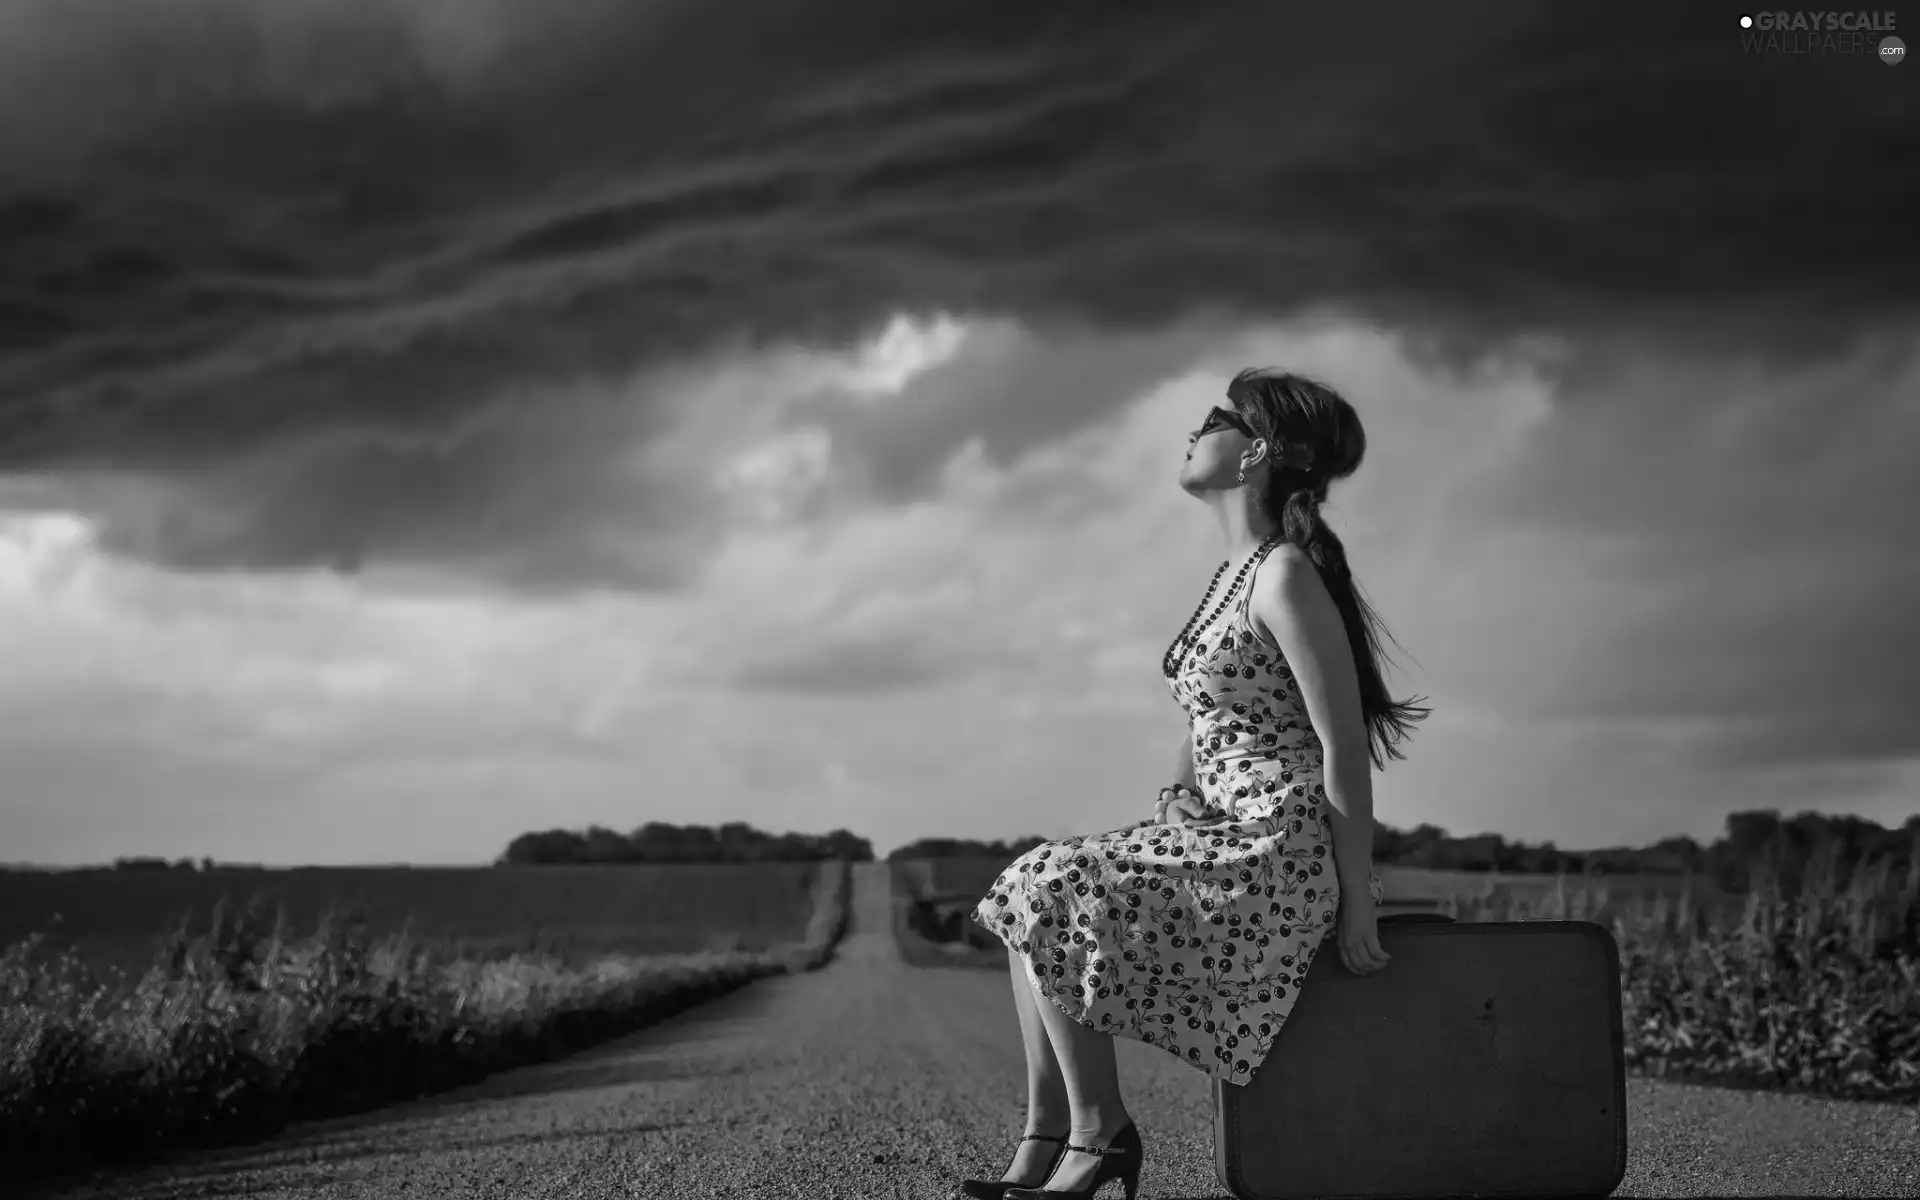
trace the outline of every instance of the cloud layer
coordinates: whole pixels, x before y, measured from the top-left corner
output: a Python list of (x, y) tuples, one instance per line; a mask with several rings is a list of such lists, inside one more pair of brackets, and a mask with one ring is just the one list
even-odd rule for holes
[(850, 825), (885, 845), (923, 834), (1055, 833), (1121, 824), (1167, 767), (1179, 730), (1154, 665), (1218, 559), (1205, 514), (1171, 484), (1184, 436), (1237, 367), (1278, 362), (1333, 381), (1367, 418), (1369, 459), (1328, 505), (1368, 590), (1405, 648), (1396, 688), (1435, 699), (1411, 769), (1381, 777), (1382, 816), (1580, 844), (1711, 833), (1731, 806), (1839, 807), (1899, 818), (1920, 782), (1920, 732), (1907, 697), (1920, 578), (1903, 550), (1918, 507), (1920, 279), (1906, 262), (1920, 146), (1907, 75), (1862, 58), (1748, 56), (1731, 16), (1619, 5), (1326, 7), (1073, 0), (1045, 7), (722, 0), (298, 0), (22, 1), (0, 13), (0, 747), (10, 779), (6, 839), (56, 857), (143, 852), (482, 859), (530, 824), (747, 819), (772, 827)]
[[(1339, 310), (1415, 331), (1432, 352), (1457, 359), (1523, 335), (1630, 337), (1768, 357), (1837, 351), (1861, 329), (1912, 313), (1920, 283), (1901, 262), (1920, 141), (1900, 74), (1851, 60), (1776, 62), (1742, 54), (1731, 20), (1615, 6), (1482, 6), (1471, 19), (1426, 5), (1305, 12), (1268, 5), (1065, 4), (1035, 16), (999, 6), (684, 2), (575, 2), (539, 14), (505, 3), (183, 4), (27, 2), (10, 10), (0, 48), (0, 173), (0, 466), (18, 471), (100, 467), (146, 480), (132, 511), (82, 489), (67, 498), (105, 517), (114, 547), (182, 568), (444, 562), (530, 586), (675, 586), (697, 568), (683, 532), (712, 499), (672, 463), (628, 462), (626, 449), (683, 419), (660, 374), (738, 346), (848, 344), (904, 311), (1014, 320), (1043, 340)], [(895, 499), (925, 488), (968, 437), (1056, 439), (1113, 411), (1118, 388), (1031, 389), (870, 428), (841, 459)], [(623, 513), (618, 550), (590, 514)]]

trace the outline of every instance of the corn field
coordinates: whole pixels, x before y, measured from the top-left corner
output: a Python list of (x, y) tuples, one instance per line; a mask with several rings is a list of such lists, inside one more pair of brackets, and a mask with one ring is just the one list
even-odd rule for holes
[(1692, 890), (1610, 899), (1605, 884), (1564, 883), (1553, 891), (1493, 889), (1489, 894), (1444, 902), (1440, 909), (1462, 920), (1576, 919), (1597, 921), (1611, 928), (1620, 946), (1627, 1060), (1642, 1073), (1750, 1086), (1803, 1090), (1844, 1098), (1920, 1100), (1920, 854), (1846, 866), (1836, 846), (1814, 853), (1798, 883), (1788, 883), (1771, 859), (1761, 860), (1747, 894), (1698, 900)]

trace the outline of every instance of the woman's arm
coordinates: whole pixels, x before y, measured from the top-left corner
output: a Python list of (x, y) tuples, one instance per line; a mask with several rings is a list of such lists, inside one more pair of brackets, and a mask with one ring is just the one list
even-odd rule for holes
[(1174, 787), (1184, 786), (1192, 795), (1187, 797), (1173, 796), (1168, 789), (1162, 789), (1160, 801), (1156, 805), (1154, 823), (1169, 824), (1198, 824), (1205, 820), (1205, 810), (1194, 765), (1192, 733), (1191, 728), (1182, 743), (1174, 775)]
[(1200, 791), (1194, 764), (1194, 748), (1192, 731), (1190, 727), (1181, 744), (1174, 777), (1174, 783), (1184, 785), (1196, 793)]
[(1278, 646), (1298, 683), (1310, 720), (1324, 750), (1324, 770), (1336, 870), (1344, 896), (1372, 898), (1369, 888), (1374, 830), (1368, 733), (1361, 706), (1357, 674), (1342, 618), (1312, 561), (1294, 545), (1281, 544), (1268, 557), (1257, 572), (1250, 603), (1252, 622)]

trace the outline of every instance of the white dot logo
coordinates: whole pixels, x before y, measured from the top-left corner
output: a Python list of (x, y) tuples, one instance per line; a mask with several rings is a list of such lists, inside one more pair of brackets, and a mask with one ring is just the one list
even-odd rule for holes
[(1888, 36), (1879, 43), (1878, 56), (1882, 63), (1890, 66), (1897, 65), (1904, 60), (1906, 49), (1903, 40), (1896, 36)]
[(1754, 22), (1753, 16), (1748, 15), (1742, 15), (1739, 19), (1739, 24), (1741, 28), (1746, 29), (1751, 28)]

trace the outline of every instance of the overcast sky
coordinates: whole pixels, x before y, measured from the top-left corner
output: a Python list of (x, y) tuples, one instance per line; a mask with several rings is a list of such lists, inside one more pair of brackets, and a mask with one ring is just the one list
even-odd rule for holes
[(771, 830), (851, 828), (884, 850), (916, 836), (1054, 836), (1144, 820), (1184, 732), (1158, 663), (1224, 552), (1209, 513), (1175, 486), (1186, 436), (1241, 366), (1284, 366), (1326, 379), (1361, 411), (1371, 449), (1326, 508), (1397, 641), (1395, 693), (1428, 695), (1436, 712), (1376, 783), (1380, 818), (1582, 847), (1716, 834), (1734, 809), (1849, 811), (1895, 825), (1920, 810), (1920, 569), (1913, 554), (1920, 462), (1920, 66), (1742, 53), (1733, 9), (1511, 4), (1282, 10), (1270, 4), (520, 0), (19, 0), (0, 10), (0, 861), (82, 862), (140, 853), (276, 862), (487, 861), (525, 829), (743, 820)]

